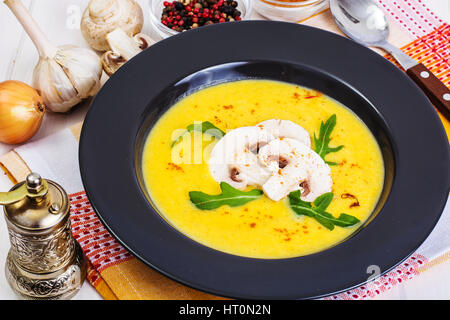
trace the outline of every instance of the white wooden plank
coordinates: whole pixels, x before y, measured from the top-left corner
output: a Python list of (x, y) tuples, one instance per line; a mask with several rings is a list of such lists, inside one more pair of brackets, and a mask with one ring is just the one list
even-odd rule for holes
[[(0, 2), (0, 31), (1, 29), (0, 38), (1, 42), (0, 49), (0, 81), (9, 80), (13, 68), (16, 63), (16, 57), (22, 41), (25, 36), (25, 33), (6, 5), (2, 2)], [(30, 4), (31, 0), (24, 0), (24, 4), (28, 7)]]

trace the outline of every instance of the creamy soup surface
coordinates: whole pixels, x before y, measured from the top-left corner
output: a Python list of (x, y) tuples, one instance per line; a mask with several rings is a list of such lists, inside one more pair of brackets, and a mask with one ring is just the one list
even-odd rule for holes
[[(294, 257), (314, 253), (331, 247), (346, 239), (369, 217), (376, 205), (383, 187), (384, 167), (382, 156), (377, 142), (365, 124), (351, 111), (332, 99), (316, 91), (287, 83), (265, 80), (243, 80), (211, 86), (193, 93), (182, 99), (167, 111), (157, 122), (148, 136), (143, 153), (143, 172), (145, 184), (154, 206), (173, 227), (197, 242), (220, 251), (241, 256), (272, 259)], [(292, 121), (306, 129), (311, 136), (318, 135), (321, 123), (334, 114), (338, 122), (331, 135), (330, 147), (345, 145), (340, 151), (328, 154), (325, 160), (336, 162), (331, 168), (333, 200), (326, 211), (336, 217), (343, 213), (357, 217), (361, 222), (351, 227), (339, 227), (329, 230), (312, 218), (298, 215), (290, 209), (288, 199), (274, 201), (265, 196), (238, 207), (223, 206), (212, 210), (200, 210), (190, 202), (189, 191), (201, 191), (208, 194), (217, 194), (221, 192), (218, 182), (213, 179), (209, 170), (208, 157), (216, 141), (210, 135), (197, 132), (172, 147), (172, 141), (189, 125), (195, 122), (209, 121), (224, 132), (244, 126), (252, 126), (269, 119), (282, 119)]]

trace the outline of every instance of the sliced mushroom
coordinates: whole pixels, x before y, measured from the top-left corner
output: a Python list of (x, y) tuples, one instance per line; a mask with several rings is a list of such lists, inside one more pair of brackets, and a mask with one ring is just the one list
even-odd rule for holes
[[(262, 147), (259, 153), (259, 160), (267, 167), (272, 169), (273, 175), (262, 185), (262, 187), (266, 195), (273, 200), (277, 201), (287, 196), (290, 192), (301, 189), (302, 193), (301, 196), (302, 200), (312, 202), (317, 197), (327, 192), (331, 192), (332, 181), (330, 168), (319, 155), (302, 143), (296, 140), (288, 138), (271, 140), (266, 146)], [(283, 168), (280, 167), (280, 158), (283, 158)], [(278, 168), (278, 170), (273, 170), (274, 168)]]
[[(302, 200), (311, 202), (324, 193), (331, 191), (332, 181), (330, 168), (318, 154), (309, 148), (310, 138), (308, 133), (301, 127), (289, 121), (283, 120), (269, 120), (253, 127), (242, 127), (228, 132), (213, 148), (209, 162), (210, 171), (214, 179), (219, 182), (225, 181), (235, 188), (244, 189), (249, 185), (261, 186), (268, 197), (275, 201), (281, 200), (291, 192), (297, 190), (301, 190), (301, 196)], [(288, 137), (294, 135), (296, 139)]]
[(269, 159), (272, 163), (273, 161), (278, 162), (278, 167), (282, 169), (287, 166), (287, 165), (289, 162), (287, 159), (281, 156), (277, 155), (271, 155), (270, 154)]
[(221, 139), (217, 143), (211, 152), (211, 156), (209, 160), (209, 165), (210, 171), (214, 179), (218, 182), (226, 182), (235, 188), (244, 190), (247, 185), (262, 185), (267, 179), (271, 175), (270, 171), (259, 163), (258, 156), (251, 151), (250, 147), (258, 144), (262, 145), (267, 143), (275, 138), (269, 133), (256, 127), (242, 127), (230, 131)]
[(311, 139), (309, 134), (304, 128), (297, 124), (289, 120), (271, 119), (257, 124), (257, 126), (264, 129), (268, 131), (276, 138), (290, 138), (298, 141), (304, 144), (308, 147), (312, 146), (311, 145)]
[(307, 180), (303, 180), (305, 181), (302, 181), (299, 185), (301, 189), (301, 194), (305, 197), (310, 193), (310, 189), (309, 184)]
[(252, 145), (248, 146), (248, 148), (252, 153), (257, 154), (259, 153), (260, 148), (264, 146), (267, 143), (263, 142), (258, 142)]
[(132, 37), (128, 36), (122, 29), (118, 28), (111, 32), (106, 37), (107, 41), (111, 50), (104, 53), (101, 58), (102, 65), (106, 73), (110, 76), (116, 72), (119, 68), (129, 60), (142, 51), (148, 48), (154, 42), (151, 38), (144, 34), (140, 33)]
[(243, 182), (242, 181), (239, 177), (240, 172), (239, 171), (236, 167), (232, 167), (230, 170), (230, 176), (231, 180), (232, 180), (239, 183), (239, 182)]

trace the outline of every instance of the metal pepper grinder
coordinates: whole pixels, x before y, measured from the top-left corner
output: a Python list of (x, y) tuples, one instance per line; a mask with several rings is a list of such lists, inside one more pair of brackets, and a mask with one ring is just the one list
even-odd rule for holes
[(79, 245), (72, 236), (69, 214), (69, 199), (63, 188), (53, 181), (42, 179), (38, 173), (32, 173), (27, 176), (26, 181), (17, 184), (8, 192), (0, 192), (0, 204), (4, 205), (4, 211), (10, 238), (11, 246), (6, 262), (5, 273), (8, 281), (13, 290), (21, 297), (25, 299), (69, 299), (77, 293), (85, 279), (87, 266), (85, 257)]

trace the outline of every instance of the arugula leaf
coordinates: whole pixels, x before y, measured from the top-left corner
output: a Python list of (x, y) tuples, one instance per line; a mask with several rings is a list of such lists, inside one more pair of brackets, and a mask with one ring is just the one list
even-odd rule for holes
[(217, 139), (218, 139), (222, 138), (225, 134), (225, 132), (224, 132), (215, 126), (215, 125), (208, 121), (203, 122), (191, 124), (187, 126), (186, 130), (187, 131), (180, 135), (172, 142), (171, 147), (172, 147), (181, 141), (183, 136), (186, 132), (190, 132), (197, 131), (202, 133), (206, 133), (210, 134), (216, 138)]
[(234, 207), (243, 205), (251, 201), (259, 198), (263, 193), (263, 191), (256, 189), (251, 190), (247, 192), (241, 191), (234, 188), (225, 182), (221, 182), (220, 186), (222, 193), (217, 195), (209, 195), (205, 193), (198, 191), (193, 191), (189, 192), (189, 196), (191, 201), (198, 209), (205, 210), (212, 210), (224, 205), (229, 205), (230, 207)]
[(329, 192), (322, 195), (315, 199), (316, 200), (312, 203), (304, 201), (300, 198), (301, 194), (300, 190), (289, 193), (289, 203), (291, 208), (296, 214), (301, 215), (305, 215), (313, 218), (329, 230), (333, 230), (335, 226), (343, 227), (347, 227), (352, 226), (361, 221), (353, 216), (343, 213), (337, 218), (331, 214), (325, 211), (327, 209), (333, 198), (333, 193)]
[(315, 152), (319, 154), (326, 163), (330, 165), (337, 165), (337, 162), (330, 162), (325, 160), (325, 156), (330, 153), (334, 152), (338, 152), (340, 150), (344, 147), (343, 145), (333, 148), (329, 146), (331, 133), (336, 125), (336, 116), (334, 113), (325, 123), (322, 121), (320, 126), (319, 137), (317, 138), (314, 132), (314, 138)]
[(334, 193), (328, 192), (316, 198), (313, 203), (317, 209), (317, 210), (324, 211), (327, 209), (333, 199), (334, 195), (332, 194)]

